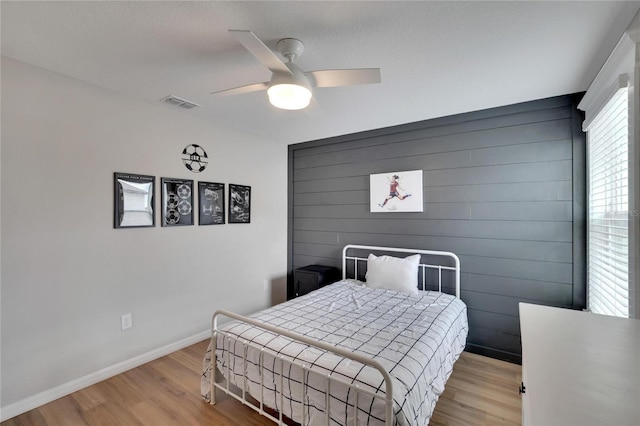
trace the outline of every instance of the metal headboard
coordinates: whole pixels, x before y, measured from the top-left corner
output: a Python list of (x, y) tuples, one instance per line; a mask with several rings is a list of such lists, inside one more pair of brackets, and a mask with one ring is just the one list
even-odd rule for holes
[(358, 267), (359, 263), (364, 261), (366, 266), (367, 257), (361, 257), (347, 254), (349, 250), (367, 250), (381, 253), (390, 252), (395, 252), (411, 254), (418, 254), (432, 256), (439, 256), (453, 260), (454, 266), (435, 264), (420, 263), (419, 265), (423, 288), (426, 286), (426, 269), (438, 270), (438, 290), (442, 292), (442, 270), (449, 270), (454, 271), (455, 291), (456, 297), (460, 298), (460, 261), (457, 255), (451, 252), (401, 248), (376, 246), (352, 245), (347, 245), (343, 248), (342, 255), (342, 278), (347, 279), (347, 261), (352, 261), (354, 266), (354, 278), (358, 279)]

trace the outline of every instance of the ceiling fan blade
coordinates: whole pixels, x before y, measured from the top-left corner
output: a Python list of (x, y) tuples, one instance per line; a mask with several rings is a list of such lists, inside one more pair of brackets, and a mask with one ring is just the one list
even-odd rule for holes
[(253, 33), (251, 31), (243, 30), (229, 30), (229, 33), (239, 42), (261, 63), (271, 70), (272, 72), (283, 73), (290, 76), (292, 73), (283, 61), (270, 49)]
[(304, 74), (309, 77), (311, 84), (316, 87), (331, 87), (346, 86), (364, 84), (373, 84), (381, 82), (380, 68), (365, 68), (361, 69), (349, 69), (325, 70), (311, 71)]
[(247, 85), (229, 89), (213, 92), (210, 94), (223, 95), (223, 96), (230, 95), (236, 95), (241, 94), (248, 93), (261, 90), (266, 90), (268, 87), (268, 82), (262, 82), (264, 83), (259, 83)]

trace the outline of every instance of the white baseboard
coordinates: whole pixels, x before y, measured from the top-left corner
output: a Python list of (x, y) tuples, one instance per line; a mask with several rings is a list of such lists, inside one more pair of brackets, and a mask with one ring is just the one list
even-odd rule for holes
[(97, 383), (154, 360), (179, 350), (208, 338), (211, 334), (210, 329), (197, 334), (140, 355), (63, 384), (37, 394), (0, 408), (0, 421), (4, 421), (79, 390)]

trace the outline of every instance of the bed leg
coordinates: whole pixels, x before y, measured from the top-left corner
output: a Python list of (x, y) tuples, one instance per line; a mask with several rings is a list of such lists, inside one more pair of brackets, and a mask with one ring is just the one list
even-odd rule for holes
[(209, 375), (210, 381), (210, 405), (216, 405), (215, 385), (217, 377), (216, 370), (217, 372), (216, 363), (216, 357), (217, 359), (215, 343), (217, 332), (214, 330), (212, 334), (211, 345), (210, 373)]

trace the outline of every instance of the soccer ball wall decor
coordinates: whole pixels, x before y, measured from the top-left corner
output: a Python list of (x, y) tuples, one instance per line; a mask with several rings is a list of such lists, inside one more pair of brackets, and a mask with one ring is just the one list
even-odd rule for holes
[(185, 147), (182, 152), (182, 159), (183, 163), (187, 169), (195, 173), (199, 173), (203, 171), (207, 167), (208, 161), (207, 162), (208, 157), (206, 152), (203, 148), (196, 144), (190, 144)]

